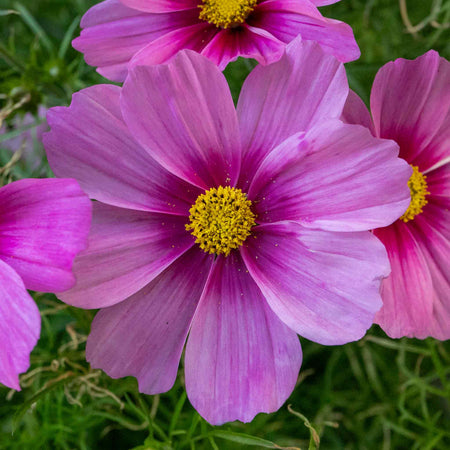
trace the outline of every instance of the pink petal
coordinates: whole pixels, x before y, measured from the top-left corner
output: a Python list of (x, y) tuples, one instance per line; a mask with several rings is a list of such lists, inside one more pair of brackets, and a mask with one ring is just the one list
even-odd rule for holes
[(112, 22), (124, 18), (142, 15), (137, 11), (124, 6), (119, 0), (105, 0), (91, 7), (83, 16), (81, 20), (80, 27), (85, 28), (93, 27), (97, 25)]
[(20, 276), (9, 266), (0, 259), (0, 378), (0, 382), (12, 389), (20, 390), (18, 375), (26, 371), (30, 364), (29, 354), (38, 341), (40, 330), (40, 316), (38, 308), (26, 290)]
[(166, 12), (184, 10), (182, 9), (196, 8), (198, 4), (198, 0), (120, 0), (123, 4), (129, 7), (142, 11), (156, 13), (161, 13)]
[(352, 29), (349, 25), (336, 20), (324, 18), (317, 9), (310, 1), (286, 0), (269, 0), (259, 5), (249, 20), (250, 24), (266, 30), (283, 42), (288, 43), (300, 35), (303, 40), (312, 40), (317, 42), (321, 45), (325, 52), (333, 55), (342, 62), (348, 62), (360, 58), (360, 51), (354, 37)]
[(422, 338), (430, 336), (443, 340), (450, 339), (450, 305), (448, 293), (450, 292), (450, 272), (447, 267), (450, 256), (450, 163), (427, 173), (427, 181), (430, 194), (427, 198), (428, 204), (424, 206), (423, 212), (407, 223), (399, 221), (389, 228), (374, 231), (386, 245), (392, 266), (392, 275), (383, 282), (383, 292), (384, 306), (377, 316), (377, 320), (389, 335), (395, 337), (407, 336)]
[(446, 118), (439, 129), (435, 134), (430, 142), (413, 162), (415, 164), (422, 168), (423, 171), (428, 171), (444, 164), (448, 164), (450, 161), (450, 153), (448, 149), (450, 148), (450, 115), (448, 112)]
[(450, 163), (447, 163), (431, 171), (426, 173), (426, 180), (428, 187), (428, 191), (432, 194), (428, 197), (428, 201), (436, 204), (450, 211)]
[(44, 142), (51, 167), (58, 176), (76, 178), (82, 187), (92, 198), (117, 206), (134, 209), (182, 215), (188, 215), (190, 207), (198, 196), (200, 191), (164, 170), (133, 138), (122, 118), (119, 105), (120, 87), (108, 85), (97, 85), (74, 94), (70, 108), (62, 107), (52, 108), (48, 114), (48, 120), (52, 130), (44, 136)]
[(150, 43), (136, 54), (131, 61), (128, 69), (142, 65), (155, 65), (164, 63), (172, 59), (179, 51), (187, 49), (200, 53), (218, 32), (218, 29), (206, 22), (199, 22), (175, 30), (164, 35), (158, 39)]
[(382, 305), (379, 291), (381, 279), (389, 273), (389, 263), (383, 246), (370, 232), (350, 233), (336, 233), (305, 229), (292, 221), (265, 225), (254, 228), (253, 236), (247, 240), (240, 249), (247, 267), (272, 309), (282, 321), (299, 334), (313, 341), (327, 345), (338, 345), (360, 339), (373, 322), (374, 314)]
[(267, 14), (278, 11), (282, 11), (300, 14), (307, 15), (318, 18), (322, 18), (321, 14), (314, 3), (314, 1), (308, 0), (265, 0), (259, 4), (253, 14), (250, 16), (252, 20), (256, 15), (259, 20), (259, 16)]
[(91, 217), (91, 203), (75, 180), (63, 179), (25, 179), (6, 185), (0, 189), (0, 258), (14, 269), (20, 275), (27, 289), (48, 292), (56, 292), (70, 289), (75, 282), (72, 272), (72, 266), (75, 256), (86, 247)]
[(372, 114), (377, 135), (385, 138), (394, 139), (400, 146), (400, 156), (404, 158), (411, 164), (418, 165), (421, 171), (425, 171), (447, 157), (450, 144), (450, 136), (449, 131), (450, 125), (450, 63), (439, 56), (437, 52), (432, 50), (413, 61), (401, 59), (389, 63), (382, 67), (376, 76), (372, 90), (371, 99)]
[(434, 294), (433, 283), (429, 267), (423, 253), (422, 247), (426, 246), (425, 241), (419, 240), (415, 237), (409, 224), (398, 220), (392, 227), (375, 230), (375, 234), (381, 239), (387, 249), (392, 269), (390, 277), (383, 281), (382, 288), (383, 307), (377, 314), (375, 320), (390, 337), (397, 338), (405, 336), (423, 338), (433, 335), (441, 339), (443, 335), (439, 332), (435, 334), (436, 327), (439, 322), (434, 315), (433, 300)]
[(323, 6), (336, 3), (340, 1), (341, 0), (310, 0), (317, 6)]
[(168, 215), (126, 210), (95, 202), (94, 206), (93, 223), (91, 229), (88, 248), (76, 258), (73, 270), (78, 281), (73, 289), (58, 295), (65, 302), (81, 308), (100, 308), (120, 302), (141, 289), (150, 282), (194, 244), (194, 239), (185, 229), (186, 218)]
[(341, 118), (342, 121), (349, 124), (356, 124), (361, 125), (369, 129), (374, 136), (376, 135), (373, 125), (372, 119), (369, 111), (364, 103), (360, 97), (353, 91), (349, 89), (349, 94), (347, 98)]
[(429, 321), (427, 329), (423, 330), (425, 334), (429, 335), (442, 340), (450, 339), (450, 272), (449, 268), (450, 252), (450, 211), (448, 206), (443, 208), (437, 203), (430, 199), (430, 203), (424, 207), (424, 212), (416, 217), (413, 224), (413, 233), (416, 240), (421, 249), (432, 279), (434, 293), (432, 301), (433, 305), (433, 316)]
[(285, 44), (277, 39), (265, 30), (246, 25), (240, 27), (221, 30), (208, 44), (201, 52), (205, 56), (211, 60), (218, 66), (220, 70), (224, 70), (228, 63), (235, 60), (240, 56), (248, 58), (253, 58), (262, 64), (269, 64), (279, 59), (284, 51)]
[(368, 130), (360, 126), (344, 124), (337, 120), (329, 120), (305, 132), (290, 137), (269, 154), (261, 164), (249, 189), (249, 197), (254, 203), (259, 223), (276, 222), (286, 220), (300, 221), (304, 226), (332, 231), (363, 231), (391, 224), (405, 212), (410, 202), (410, 191), (407, 184), (412, 171), (410, 166), (398, 157), (398, 146), (392, 141), (374, 138)]
[(156, 39), (181, 27), (188, 26), (198, 19), (198, 10), (159, 14), (149, 14), (126, 7), (117, 0), (107, 0), (92, 7), (83, 17), (81, 24), (83, 29), (80, 36), (73, 41), (74, 48), (83, 53), (88, 64), (98, 67), (99, 73), (114, 81), (124, 81), (127, 73), (127, 65), (134, 54)]
[(124, 118), (129, 128), (138, 140), (162, 166), (181, 178), (202, 188), (220, 185), (232, 185), (236, 182), (239, 172), (241, 152), (237, 119), (231, 95), (225, 78), (215, 65), (206, 58), (191, 51), (183, 51), (168, 64), (148, 67), (137, 67), (131, 71), (123, 87), (121, 102)]
[(343, 65), (331, 56), (324, 53), (318, 44), (311, 42), (302, 42), (298, 39), (287, 46), (285, 55), (277, 62), (267, 66), (258, 66), (253, 70), (244, 83), (238, 103), (237, 109), (243, 144), (243, 160), (241, 172), (241, 183), (244, 187), (248, 185), (261, 162), (268, 153), (287, 138), (297, 132), (306, 130), (313, 124), (322, 120), (340, 117), (348, 92), (348, 85)]
[(269, 308), (261, 292), (250, 276), (237, 252), (226, 258), (217, 258), (195, 316), (186, 349), (185, 369), (186, 377), (186, 388), (190, 401), (200, 414), (209, 422), (214, 425), (236, 420), (249, 423), (259, 412), (273, 412), (280, 408), (294, 389), (301, 363), (302, 356), (300, 344), (297, 335), (282, 323)]
[(183, 255), (146, 287), (125, 301), (117, 305), (101, 310), (94, 319), (86, 350), (87, 359), (94, 368), (102, 368), (110, 377), (117, 378), (131, 375), (138, 378), (140, 391), (149, 394), (161, 393), (170, 389), (174, 382), (181, 354), (190, 325), (208, 275), (211, 262), (211, 257), (195, 248)]

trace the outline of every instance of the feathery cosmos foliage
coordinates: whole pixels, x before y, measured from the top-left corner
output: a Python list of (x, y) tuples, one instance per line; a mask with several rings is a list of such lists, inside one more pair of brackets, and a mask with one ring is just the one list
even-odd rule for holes
[(411, 203), (404, 215), (391, 226), (373, 231), (387, 247), (393, 273), (382, 284), (383, 307), (376, 316), (376, 320), (389, 336), (396, 338), (404, 336), (422, 338), (430, 336), (443, 340), (450, 339), (450, 272), (448, 268), (450, 253), (450, 63), (433, 50), (413, 61), (399, 59), (382, 67), (376, 76), (371, 95), (371, 117), (366, 107), (356, 94), (351, 92), (344, 111), (344, 119), (349, 123), (359, 123), (369, 128), (375, 136), (396, 141), (400, 147), (400, 155), (415, 169), (410, 179)]
[(278, 410), (294, 387), (302, 360), (297, 333), (319, 343), (333, 346), (362, 338), (382, 304), (379, 292), (381, 279), (389, 274), (389, 264), (383, 244), (368, 230), (392, 224), (406, 209), (410, 200), (407, 184), (412, 169), (398, 157), (398, 146), (392, 141), (374, 138), (366, 128), (338, 121), (349, 91), (343, 65), (316, 43), (297, 40), (288, 45), (280, 61), (256, 68), (245, 81), (236, 111), (224, 76), (210, 60), (192, 51), (183, 51), (165, 65), (132, 68), (123, 88), (107, 85), (94, 86), (75, 94), (70, 108), (52, 108), (47, 116), (52, 131), (43, 136), (49, 161), (57, 176), (76, 178), (84, 190), (95, 200), (93, 224), (87, 249), (77, 257), (74, 267), (78, 285), (58, 297), (72, 305), (87, 308), (102, 308), (94, 320), (87, 346), (87, 360), (114, 377), (136, 375), (141, 391), (152, 394), (167, 391), (173, 384), (187, 335), (185, 370), (187, 395), (199, 413), (214, 425), (234, 420), (251, 421), (257, 412)]
[(137, 65), (158, 64), (165, 62), (182, 49), (190, 49), (205, 55), (223, 70), (230, 61), (236, 60), (239, 56), (253, 58), (263, 65), (279, 59), (286, 44), (298, 36), (319, 42), (326, 52), (333, 54), (341, 61), (348, 62), (359, 58), (360, 53), (350, 26), (340, 21), (324, 18), (316, 7), (334, 3), (339, 0), (220, 0), (106, 0), (92, 7), (84, 16), (81, 22), (82, 31), (80, 36), (73, 41), (73, 47), (84, 53), (87, 64), (98, 67), (98, 72), (113, 81), (124, 81), (128, 69)]

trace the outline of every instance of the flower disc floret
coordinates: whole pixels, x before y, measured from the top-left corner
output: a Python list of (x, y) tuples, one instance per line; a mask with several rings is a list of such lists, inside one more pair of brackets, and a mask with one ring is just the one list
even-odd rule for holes
[(236, 249), (240, 247), (251, 233), (251, 229), (255, 224), (255, 215), (251, 210), (251, 201), (247, 199), (247, 195), (237, 188), (219, 186), (218, 188), (212, 188), (206, 191), (198, 197), (195, 203), (190, 210), (190, 223), (186, 225), (186, 230), (190, 231), (196, 238), (196, 243), (198, 243), (201, 249), (208, 253), (217, 255), (221, 254), (228, 256), (232, 249)]
[(198, 6), (201, 10), (199, 18), (212, 24), (219, 28), (228, 28), (242, 24), (248, 16), (253, 10), (258, 0), (203, 0), (202, 4)]
[(423, 212), (423, 208), (428, 202), (426, 198), (427, 195), (430, 194), (426, 180), (426, 176), (419, 171), (417, 166), (412, 166), (413, 172), (408, 182), (408, 186), (410, 190), (411, 196), (411, 201), (409, 206), (405, 213), (399, 218), (405, 222), (405, 223), (409, 221), (414, 219), (417, 215)]

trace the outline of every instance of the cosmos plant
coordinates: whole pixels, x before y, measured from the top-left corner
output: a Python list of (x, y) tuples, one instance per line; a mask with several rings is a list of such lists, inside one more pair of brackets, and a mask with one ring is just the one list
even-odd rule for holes
[(132, 67), (124, 86), (95, 85), (74, 95), (71, 106), (50, 109), (48, 119), (51, 131), (43, 137), (50, 163), (57, 176), (75, 178), (94, 201), (92, 226), (88, 247), (75, 260), (76, 287), (58, 296), (70, 305), (98, 309), (87, 344), (87, 360), (113, 377), (136, 376), (141, 393), (156, 394), (172, 388), (186, 342), (184, 367), (187, 394), (194, 407), (213, 425), (235, 420), (250, 421), (257, 413), (276, 411), (295, 387), (302, 356), (297, 334), (324, 345), (342, 344), (362, 338), (381, 306), (380, 283), (390, 270), (385, 247), (369, 230), (390, 225), (404, 213), (411, 199), (407, 183), (413, 169), (398, 157), (397, 143), (374, 137), (367, 128), (339, 121), (349, 91), (343, 65), (316, 43), (296, 40), (287, 46), (279, 62), (255, 68), (244, 83), (236, 110), (226, 80), (215, 64), (196, 52), (184, 50), (164, 65)]
[(375, 136), (394, 140), (400, 145), (400, 156), (410, 164), (413, 171), (408, 184), (411, 196), (410, 204), (406, 212), (391, 226), (374, 230), (375, 235), (386, 245), (393, 272), (382, 284), (383, 308), (376, 314), (376, 320), (389, 336), (396, 338), (404, 336), (422, 338), (430, 336), (443, 340), (450, 338), (450, 272), (448, 268), (450, 255), (450, 63), (432, 50), (413, 61), (399, 59), (382, 67), (375, 78), (370, 99), (372, 116), (357, 95), (351, 92), (345, 108), (344, 118), (347, 122), (361, 124), (368, 127)]
[(332, 54), (344, 62), (359, 59), (360, 53), (350, 26), (339, 21), (323, 17), (316, 7), (334, 3), (339, 0), (141, 0), (106, 0), (92, 7), (83, 17), (81, 23), (82, 31), (80, 36), (73, 41), (73, 46), (85, 55), (85, 59), (88, 64), (98, 67), (98, 72), (114, 81), (124, 81), (128, 69), (138, 65), (159, 64), (167, 61), (182, 49), (190, 49), (205, 55), (223, 70), (230, 61), (236, 60), (239, 56), (256, 59), (260, 64), (268, 64), (282, 57), (284, 46), (298, 36), (305, 40), (317, 41), (327, 53)]

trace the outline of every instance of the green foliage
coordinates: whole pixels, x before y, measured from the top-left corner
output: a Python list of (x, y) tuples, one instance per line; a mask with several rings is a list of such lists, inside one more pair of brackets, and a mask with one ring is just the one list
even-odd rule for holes
[[(346, 65), (350, 85), (364, 100), (368, 100), (373, 79), (379, 68), (388, 61), (400, 58), (414, 59), (432, 48), (439, 51), (441, 55), (449, 59), (450, 55), (450, 2), (446, 0), (341, 0), (340, 2), (323, 8), (323, 13), (330, 17), (345, 21), (351, 25), (361, 50), (361, 56), (359, 60)], [(409, 21), (415, 24), (421, 24), (417, 30), (413, 30), (405, 24)], [(407, 8), (402, 18), (402, 4)]]
[(339, 347), (326, 347), (303, 340), (304, 362), (298, 385), (285, 407), (271, 415), (259, 414), (251, 424), (234, 423), (218, 427), (209, 426), (191, 407), (184, 391), (182, 369), (174, 387), (169, 393), (153, 397), (139, 394), (134, 378), (112, 380), (98, 370), (90, 369), (85, 361), (84, 346), (94, 312), (78, 310), (62, 304), (51, 295), (36, 295), (43, 317), (43, 329), (40, 341), (32, 356), (32, 369), (21, 377), (22, 393), (0, 388), (0, 448), (15, 450), (24, 449), (82, 449), (105, 448), (142, 450), (147, 449), (244, 449), (251, 446), (262, 448), (310, 449), (391, 450), (447, 449), (450, 445), (450, 433), (447, 426), (450, 417), (450, 345), (430, 339), (423, 341), (409, 339), (393, 340), (387, 338), (375, 326), (362, 341)]
[[(211, 449), (288, 448), (339, 450), (445, 450), (450, 448), (450, 345), (430, 339), (423, 341), (409, 339), (391, 340), (375, 325), (361, 342), (338, 347), (325, 347), (303, 340), (304, 360), (299, 382), (287, 405), (272, 415), (259, 414), (251, 424), (234, 423), (215, 428), (206, 423), (190, 405), (184, 389), (182, 369), (173, 389), (168, 393), (154, 397), (139, 394), (134, 378), (112, 380), (98, 370), (91, 369), (85, 360), (84, 346), (94, 312), (78, 310), (62, 304), (52, 295), (34, 294), (43, 317), (42, 338), (32, 354), (32, 367), (21, 378), (22, 392), (14, 392), (0, 386), (0, 448), (5, 450), (42, 449)], [(14, 117), (30, 112), (36, 114), (38, 105), (51, 106), (68, 104), (73, 92), (90, 85), (105, 82), (70, 46), (70, 42), (79, 32), (78, 23), (81, 16), (95, 0), (37, 0), (33, 2), (0, 0), (0, 123), (3, 119), (8, 127), (0, 138), (0, 184), (37, 174), (3, 148), (1, 143), (22, 131), (13, 127)], [(450, 2), (446, 0), (344, 0), (323, 8), (323, 14), (351, 23), (362, 52), (361, 59), (346, 66), (351, 86), (367, 101), (375, 72), (386, 62), (399, 57), (414, 58), (433, 47), (448, 59), (450, 54), (449, 24), (450, 20)], [(235, 101), (243, 81), (253, 66), (252, 62), (239, 60), (225, 70)], [(37, 118), (29, 127), (33, 129), (40, 122)]]

